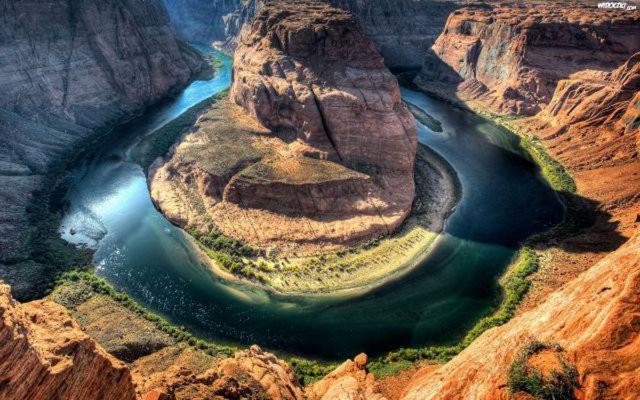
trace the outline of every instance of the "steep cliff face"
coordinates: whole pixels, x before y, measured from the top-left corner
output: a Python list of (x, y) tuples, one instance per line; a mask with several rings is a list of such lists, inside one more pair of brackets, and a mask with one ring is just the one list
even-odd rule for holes
[[(420, 67), (426, 52), (432, 45), (442, 29), (450, 12), (457, 7), (454, 1), (426, 0), (376, 0), (372, 1), (350, 0), (318, 0), (350, 12), (356, 16), (364, 31), (375, 43), (389, 67)], [(251, 23), (257, 12), (264, 2), (259, 0), (164, 0), (171, 17), (172, 23), (185, 39), (195, 42), (217, 42), (225, 50), (232, 52), (235, 48), (236, 38), (243, 25)]]
[(8, 286), (0, 283), (0, 378), (2, 382), (0, 386), (0, 398), (8, 400), (44, 399), (135, 400), (135, 392), (130, 373), (124, 364), (109, 355), (80, 329), (77, 323), (71, 319), (63, 307), (49, 301), (40, 301), (24, 304), (20, 304), (13, 300)]
[(237, 0), (163, 0), (164, 3), (169, 13), (172, 24), (183, 38), (191, 42), (202, 43), (223, 42), (230, 36), (237, 34), (237, 32), (234, 28), (240, 15), (240, 10), (247, 1)]
[(389, 67), (419, 67), (422, 63), (425, 54), (432, 45), (442, 30), (449, 15), (457, 6), (454, 1), (422, 0), (378, 0), (372, 1), (350, 0), (325, 0), (333, 6), (344, 9), (354, 14), (363, 28), (364, 32), (373, 40)]
[(601, 10), (591, 6), (572, 4), (538, 4), (528, 5), (468, 7), (452, 12), (442, 34), (436, 41), (416, 81), (423, 89), (441, 94), (447, 97), (475, 101), (482, 107), (501, 114), (520, 115), (533, 115), (543, 109), (550, 101), (559, 80), (567, 78), (573, 73), (585, 69), (609, 71), (625, 62), (632, 54), (640, 49), (640, 18), (636, 13)]
[(434, 372), (416, 377), (408, 386), (402, 398), (406, 400), (420, 400), (454, 398), (477, 399), (508, 399), (507, 371), (520, 349), (533, 340), (560, 345), (567, 354), (567, 360), (577, 367), (581, 389), (578, 394), (580, 399), (630, 399), (640, 397), (640, 359), (640, 329), (638, 325), (638, 317), (640, 310), (640, 231), (629, 242), (550, 297), (538, 307), (519, 316), (503, 326), (492, 329), (484, 334), (453, 360)]
[(18, 249), (23, 233), (28, 230), (25, 209), (31, 194), (39, 186), (42, 175), (46, 173), (51, 160), (64, 154), (73, 145), (99, 128), (136, 113), (187, 83), (193, 74), (205, 66), (199, 55), (175, 38), (165, 11), (159, 1), (88, 1), (12, 1), (0, 3), (0, 78), (0, 89), (3, 94), (0, 103), (0, 258)]
[[(640, 90), (640, 53), (636, 53), (617, 69), (609, 73), (589, 70), (574, 74), (568, 79), (560, 81), (548, 106), (540, 113), (526, 122), (558, 155), (560, 161), (574, 170), (592, 169), (623, 164), (639, 160), (638, 136), (640, 129), (640, 120), (638, 114), (638, 94)], [(579, 152), (571, 138), (580, 135)]]
[[(318, 2), (285, 2), (270, 3), (261, 8), (250, 29), (245, 29), (235, 54), (234, 75), (230, 96), (245, 112), (232, 105), (221, 102), (202, 118), (199, 130), (185, 139), (176, 149), (168, 162), (150, 171), (152, 196), (168, 217), (182, 225), (194, 225), (205, 231), (213, 226), (225, 234), (264, 248), (272, 246), (293, 251), (316, 251), (320, 248), (334, 249), (394, 231), (410, 211), (414, 193), (413, 168), (417, 143), (415, 122), (401, 100), (398, 84), (372, 43), (364, 35), (350, 14)], [(195, 183), (200, 199), (194, 204), (193, 197), (179, 187)], [(248, 120), (247, 115), (261, 124)]]

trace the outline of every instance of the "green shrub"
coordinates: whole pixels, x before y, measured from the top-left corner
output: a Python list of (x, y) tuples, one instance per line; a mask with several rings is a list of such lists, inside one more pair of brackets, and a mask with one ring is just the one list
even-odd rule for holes
[(528, 365), (528, 360), (534, 355), (544, 350), (553, 348), (546, 344), (539, 342), (532, 342), (523, 348), (509, 368), (508, 373), (508, 385), (509, 389), (512, 394), (523, 392), (541, 400), (575, 400), (574, 389), (579, 387), (579, 375), (577, 369), (564, 360), (557, 349), (554, 350), (562, 369), (560, 370), (553, 369), (548, 376), (543, 376), (542, 372)]
[(77, 285), (81, 283), (88, 286), (95, 293), (105, 295), (113, 299), (124, 307), (151, 322), (160, 330), (168, 334), (179, 342), (185, 342), (201, 350), (205, 350), (208, 354), (213, 355), (232, 356), (238, 348), (218, 345), (198, 339), (188, 332), (182, 327), (179, 328), (172, 325), (167, 321), (161, 317), (150, 312), (124, 293), (116, 291), (113, 287), (104, 280), (96, 276), (91, 272), (87, 270), (72, 270), (58, 276), (57, 285), (68, 283), (72, 285)]

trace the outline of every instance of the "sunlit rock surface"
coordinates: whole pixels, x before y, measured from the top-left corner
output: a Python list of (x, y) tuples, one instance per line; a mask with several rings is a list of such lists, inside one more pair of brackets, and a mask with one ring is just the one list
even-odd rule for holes
[[(263, 248), (276, 247), (288, 251), (312, 252), (353, 245), (379, 235), (393, 232), (403, 221), (410, 211), (414, 195), (413, 167), (417, 143), (416, 123), (402, 101), (397, 81), (388, 70), (372, 42), (366, 38), (352, 15), (319, 2), (273, 2), (261, 8), (250, 29), (245, 29), (235, 54), (234, 79), (229, 98), (243, 108), (221, 102), (201, 118), (197, 129), (175, 148), (168, 162), (154, 165), (150, 174), (152, 197), (170, 219), (183, 226), (195, 226), (206, 233), (214, 227), (225, 234)], [(181, 190), (186, 184), (194, 190)]]
[(585, 69), (609, 71), (624, 63), (632, 54), (640, 49), (640, 18), (636, 12), (600, 9), (592, 5), (539, 3), (527, 4), (491, 5), (470, 6), (455, 11), (451, 14), (443, 31), (428, 54), (416, 82), (421, 88), (455, 100), (470, 100), (495, 113), (514, 115), (533, 115), (540, 111), (550, 102), (559, 80), (567, 78), (573, 73)]

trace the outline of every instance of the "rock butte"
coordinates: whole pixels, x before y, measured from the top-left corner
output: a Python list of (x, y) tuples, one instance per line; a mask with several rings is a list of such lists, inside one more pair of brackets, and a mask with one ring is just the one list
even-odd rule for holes
[[(394, 232), (409, 214), (414, 196), (413, 168), (417, 143), (417, 129), (413, 118), (401, 100), (398, 83), (371, 42), (364, 35), (351, 14), (317, 2), (272, 2), (262, 7), (249, 29), (244, 29), (235, 53), (234, 78), (229, 97), (262, 126), (250, 121), (231, 105), (219, 105), (216, 120), (232, 119), (237, 128), (225, 138), (223, 133), (198, 154), (189, 138), (176, 148), (169, 161), (161, 167), (158, 162), (150, 172), (151, 191), (156, 203), (171, 220), (183, 226), (195, 226), (205, 232), (214, 227), (224, 234), (263, 248), (277, 247), (281, 251), (303, 254), (352, 246), (378, 236)], [(180, 184), (197, 187), (200, 204), (207, 214), (189, 212), (182, 203), (192, 201), (176, 192)]]
[[(543, 296), (509, 323), (484, 333), (453, 360), (437, 369), (430, 365), (417, 373), (402, 392), (393, 393), (403, 399), (487, 399), (530, 398), (523, 394), (509, 395), (506, 385), (507, 369), (521, 347), (533, 339), (560, 344), (580, 374), (581, 388), (576, 394), (579, 399), (634, 399), (640, 397), (640, 329), (638, 325), (640, 274), (640, 233), (638, 229), (640, 194), (638, 83), (637, 35), (628, 36), (616, 30), (621, 26), (636, 29), (627, 20), (636, 14), (617, 14), (610, 24), (603, 21), (611, 16), (610, 12), (586, 8), (575, 11), (548, 3), (522, 9), (506, 23), (506, 8), (492, 10), (464, 9), (450, 17), (449, 24), (471, 33), (471, 27), (482, 27), (480, 31), (506, 34), (504, 42), (515, 32), (531, 32), (531, 28), (570, 33), (565, 22), (554, 24), (555, 19), (595, 21), (599, 29), (611, 29), (619, 52), (604, 50), (612, 66), (599, 64), (596, 72), (586, 64), (548, 81), (544, 71), (521, 70), (524, 83), (530, 77), (541, 85), (513, 85), (522, 98), (514, 101), (512, 91), (500, 86), (500, 80), (481, 81), (490, 91), (466, 92), (479, 105), (507, 114), (539, 114), (517, 124), (539, 136), (553, 155), (571, 170), (582, 195), (597, 200), (609, 216), (584, 232), (558, 243), (559, 251), (543, 261), (543, 269), (552, 264), (564, 272), (551, 293)], [(366, 356), (345, 363), (326, 378), (303, 390), (285, 363), (255, 347), (222, 361), (205, 357), (194, 348), (170, 346), (137, 359), (131, 366), (133, 372), (104, 352), (102, 348), (85, 335), (62, 307), (45, 300), (20, 305), (11, 299), (6, 285), (0, 286), (0, 374), (4, 379), (0, 391), (3, 398), (60, 398), (64, 395), (113, 399), (143, 398), (147, 400), (192, 398), (194, 393), (211, 397), (298, 399), (301, 395), (313, 399), (379, 399), (376, 385), (365, 371)], [(608, 239), (613, 231), (631, 238), (625, 245), (605, 256), (606, 249), (585, 258), (584, 251)], [(536, 54), (536, 40), (516, 40), (517, 45), (505, 50), (504, 67), (524, 54)], [(464, 60), (477, 59), (477, 70), (490, 70), (491, 58), (466, 57), (468, 49), (479, 49), (473, 37), (454, 52)], [(557, 61), (553, 53), (560, 51), (580, 59), (582, 44), (591, 49), (592, 41), (572, 41), (572, 34), (559, 35), (572, 43), (570, 52), (565, 45), (542, 59)], [(272, 134), (251, 120), (245, 120), (247, 135)], [(437, 42), (454, 44), (450, 36), (455, 30), (446, 30)], [(553, 42), (542, 46), (548, 49), (565, 42)], [(465, 96), (465, 85), (461, 85), (458, 95)], [(423, 73), (417, 82), (426, 86)], [(499, 43), (498, 37), (484, 43)], [(435, 70), (427, 68), (427, 75)]]

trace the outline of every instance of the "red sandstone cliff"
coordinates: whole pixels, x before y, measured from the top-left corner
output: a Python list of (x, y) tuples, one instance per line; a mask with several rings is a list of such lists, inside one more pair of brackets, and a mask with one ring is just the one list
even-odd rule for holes
[[(417, 143), (417, 132), (414, 120), (401, 100), (398, 84), (371, 41), (366, 38), (352, 15), (319, 2), (282, 2), (269, 2), (262, 7), (250, 28), (244, 29), (235, 54), (234, 77), (229, 98), (242, 107), (246, 115), (236, 106), (219, 104), (199, 121), (199, 128), (176, 147), (167, 162), (155, 165), (150, 172), (150, 185), (154, 201), (173, 222), (207, 231), (214, 227), (223, 233), (259, 247), (271, 247), (305, 253), (357, 244), (376, 236), (393, 232), (404, 220), (411, 208), (414, 196), (413, 167)], [(197, 199), (182, 190), (180, 185), (196, 187)]]
[[(443, 61), (467, 77), (457, 88), (457, 96), (470, 100), (473, 107), (488, 108), (501, 113), (527, 114), (542, 109), (537, 115), (511, 123), (519, 130), (537, 136), (552, 155), (564, 165), (576, 181), (579, 195), (595, 203), (598, 214), (594, 225), (571, 236), (557, 240), (541, 256), (542, 270), (534, 276), (533, 291), (527, 300), (526, 311), (505, 325), (488, 331), (458, 356), (435, 372), (427, 369), (415, 375), (405, 392), (402, 399), (497, 399), (516, 398), (523, 393), (511, 395), (507, 386), (508, 370), (522, 348), (533, 341), (561, 345), (565, 359), (577, 367), (581, 388), (574, 394), (580, 399), (640, 399), (640, 328), (638, 324), (640, 275), (640, 233), (638, 227), (640, 208), (640, 183), (638, 99), (640, 88), (639, 55), (635, 54), (640, 36), (634, 31), (640, 27), (635, 13), (619, 14), (608, 20), (612, 13), (584, 8), (581, 13), (561, 13), (555, 5), (545, 4), (507, 21), (507, 15), (493, 10), (463, 9), (449, 19), (448, 27), (438, 41)], [(497, 51), (498, 47), (486, 48), (489, 32), (500, 32), (515, 40), (514, 45)], [(582, 27), (583, 39), (601, 38), (593, 49), (591, 40), (576, 41), (573, 24)], [(557, 47), (540, 52), (539, 43), (558, 38)], [(436, 87), (423, 72), (417, 82), (429, 90)], [(486, 78), (496, 71), (503, 71), (508, 78), (501, 82)], [(531, 68), (531, 55), (547, 54), (537, 62), (544, 67)], [(621, 238), (632, 237), (624, 246), (607, 256), (607, 250), (619, 245)], [(515, 98), (505, 97), (504, 87), (518, 94)], [(547, 67), (558, 67), (559, 74), (549, 75)], [(511, 36), (513, 32), (526, 33), (523, 40)], [(470, 43), (477, 47), (471, 52), (463, 53)], [(533, 37), (525, 36), (537, 31), (543, 35)], [(609, 67), (602, 63), (608, 60), (617, 64)], [(522, 85), (526, 82), (535, 82), (533, 86)], [(499, 69), (495, 60), (503, 60)], [(455, 43), (451, 35), (462, 40)], [(464, 60), (475, 60), (472, 66)], [(558, 29), (566, 33), (558, 36)]]
[(559, 80), (567, 78), (573, 73), (585, 69), (609, 71), (621, 64), (640, 48), (640, 18), (636, 12), (598, 9), (593, 6), (572, 3), (554, 4), (535, 2), (505, 5), (468, 7), (457, 10), (451, 14), (443, 31), (427, 56), (423, 68), (415, 81), (422, 88), (452, 98), (475, 101), (482, 107), (497, 113), (515, 115), (533, 115), (540, 111), (550, 102)]
[(515, 318), (503, 326), (492, 329), (484, 334), (454, 359), (435, 372), (418, 376), (410, 382), (401, 399), (408, 400), (447, 399), (508, 399), (507, 370), (519, 350), (532, 340), (558, 344), (564, 348), (569, 361), (578, 368), (582, 388), (578, 398), (585, 399), (640, 399), (640, 327), (639, 323), (640, 305), (640, 231), (629, 242), (557, 292), (536, 308)]
[(17, 303), (10, 295), (10, 287), (0, 283), (0, 383), (0, 398), (7, 400), (68, 400), (73, 399), (92, 400), (135, 400), (135, 394), (130, 372), (125, 365), (108, 354), (81, 330), (77, 323), (71, 319), (64, 307), (49, 301), (40, 301), (24, 304)]

